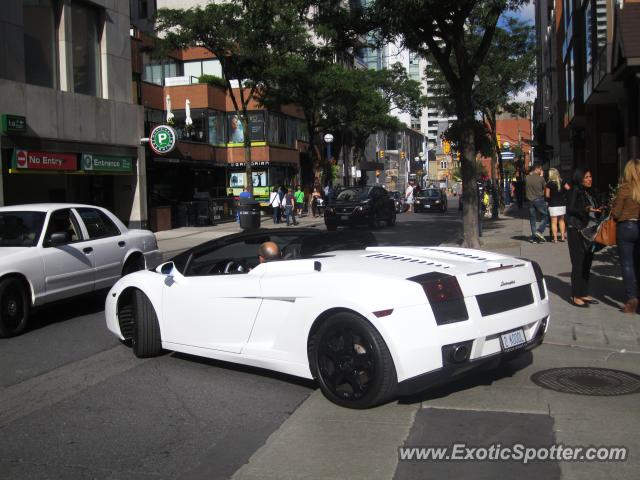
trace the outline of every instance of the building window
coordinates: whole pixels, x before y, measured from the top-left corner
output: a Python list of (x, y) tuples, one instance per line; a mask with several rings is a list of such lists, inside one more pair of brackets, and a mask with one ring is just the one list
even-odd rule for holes
[(84, 3), (74, 2), (71, 6), (71, 51), (74, 92), (94, 96), (100, 96), (100, 30), (101, 16), (99, 10)]
[(57, 62), (56, 47), (56, 12), (54, 0), (23, 0), (24, 35), (25, 69), (25, 83), (52, 88), (56, 87), (56, 66)]
[(440, 164), (440, 168), (443, 169), (447, 169), (447, 161), (441, 161)]

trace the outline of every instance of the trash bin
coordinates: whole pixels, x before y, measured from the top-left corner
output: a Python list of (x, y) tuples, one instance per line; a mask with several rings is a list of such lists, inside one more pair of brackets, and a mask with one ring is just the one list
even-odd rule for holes
[(259, 228), (261, 223), (261, 215), (259, 202), (254, 200), (245, 200), (238, 205), (238, 211), (240, 227), (243, 229), (250, 229)]

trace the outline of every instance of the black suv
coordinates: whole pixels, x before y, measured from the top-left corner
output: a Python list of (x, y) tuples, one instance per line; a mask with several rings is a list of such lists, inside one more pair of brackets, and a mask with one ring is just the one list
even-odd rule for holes
[(345, 225), (351, 226), (361, 224), (368, 225), (373, 228), (378, 227), (381, 221), (385, 221), (390, 227), (396, 224), (396, 214), (394, 201), (384, 188), (377, 186), (368, 187), (346, 187), (339, 191), (335, 199), (327, 205), (324, 218), (327, 230), (335, 230), (338, 226)]
[(414, 201), (414, 208), (415, 212), (419, 212), (427, 210), (437, 210), (441, 212), (446, 212), (447, 208), (447, 196), (443, 190), (435, 188), (428, 188), (421, 191), (416, 197)]

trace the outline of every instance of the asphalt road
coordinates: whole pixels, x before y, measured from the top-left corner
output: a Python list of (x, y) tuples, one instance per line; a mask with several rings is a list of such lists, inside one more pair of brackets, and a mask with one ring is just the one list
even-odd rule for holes
[[(0, 479), (44, 478), (61, 479), (228, 478), (242, 465), (315, 389), (314, 384), (291, 377), (177, 354), (169, 354), (149, 360), (139, 360), (105, 329), (103, 303), (105, 291), (40, 310), (35, 314), (31, 329), (19, 337), (0, 340)], [(396, 227), (376, 229), (375, 234), (381, 244), (436, 245), (457, 238), (460, 227), (456, 204), (451, 202), (449, 213), (400, 214)]]

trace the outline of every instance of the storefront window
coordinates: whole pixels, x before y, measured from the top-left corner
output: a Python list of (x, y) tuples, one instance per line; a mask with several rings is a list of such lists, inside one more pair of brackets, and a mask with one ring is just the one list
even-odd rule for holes
[(282, 115), (269, 112), (268, 115), (268, 135), (267, 133), (268, 142), (273, 144), (286, 145), (287, 143), (287, 126), (286, 117)]
[(208, 120), (208, 125), (209, 145), (215, 145), (220, 146), (225, 145), (225, 112), (211, 111), (210, 110)]
[(100, 14), (99, 10), (83, 3), (75, 2), (71, 6), (71, 54), (72, 60), (74, 92), (94, 96), (100, 96)]
[(55, 23), (55, 5), (53, 0), (23, 0), (24, 35), (25, 69), (25, 81), (30, 84), (53, 88), (56, 86), (56, 46)]
[[(243, 143), (245, 139), (244, 127), (242, 123), (240, 114), (232, 112), (228, 113), (228, 143), (235, 144)], [(255, 142), (264, 141), (264, 111), (248, 112), (249, 120), (250, 141)]]
[(249, 113), (249, 123), (251, 135), (251, 141), (261, 142), (265, 140), (264, 129), (264, 114), (263, 110), (258, 112), (253, 112)]

